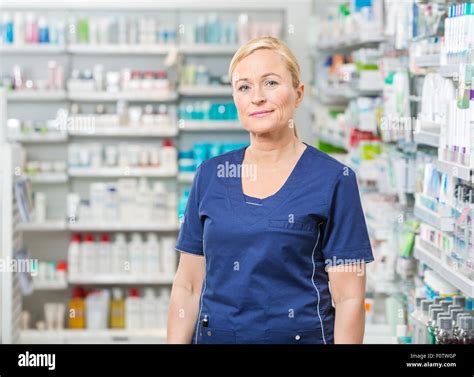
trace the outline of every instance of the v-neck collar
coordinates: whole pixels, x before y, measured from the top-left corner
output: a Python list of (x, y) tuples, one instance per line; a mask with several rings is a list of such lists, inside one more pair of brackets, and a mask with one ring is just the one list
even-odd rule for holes
[[(289, 198), (293, 188), (299, 183), (297, 177), (300, 170), (302, 170), (308, 155), (310, 146), (305, 142), (306, 147), (301, 155), (287, 179), (277, 192), (265, 198), (261, 199), (262, 206), (255, 206), (249, 205), (246, 201), (242, 186), (242, 178), (239, 173), (235, 177), (231, 177), (226, 181), (230, 184), (227, 185), (230, 201), (235, 213), (246, 223), (252, 225), (265, 218), (285, 201)], [(236, 151), (232, 156), (232, 163), (239, 167), (238, 171), (241, 172), (241, 169), (247, 146)]]

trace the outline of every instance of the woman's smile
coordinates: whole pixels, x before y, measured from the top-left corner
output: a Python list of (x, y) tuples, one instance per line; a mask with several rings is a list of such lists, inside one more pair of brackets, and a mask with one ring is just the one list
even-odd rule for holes
[(249, 115), (256, 118), (260, 118), (265, 117), (271, 114), (275, 110), (261, 110), (253, 112)]

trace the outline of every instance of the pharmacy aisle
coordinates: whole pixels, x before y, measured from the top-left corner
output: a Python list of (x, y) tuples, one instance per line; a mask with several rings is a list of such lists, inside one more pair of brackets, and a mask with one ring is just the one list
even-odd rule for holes
[[(0, 85), (1, 201), (1, 239), (2, 261), (22, 261), (28, 273), (2, 273), (1, 343), (161, 343), (165, 341), (170, 291), (178, 261), (175, 244), (196, 169), (204, 160), (247, 145), (248, 136), (239, 123), (227, 74), (230, 59), (240, 45), (256, 36), (271, 35), (286, 39), (294, 51), (304, 60), (305, 39), (292, 37), (284, 23), (295, 23), (308, 13), (306, 1), (291, 5), (284, 1), (265, 1), (260, 4), (251, 1), (231, 2), (208, 1), (196, 6), (186, 1), (161, 2), (147, 1), (43, 1), (3, 1), (0, 22), (1, 81)], [(303, 136), (311, 133), (302, 126), (300, 132)]]
[(353, 1), (344, 2), (313, 2), (312, 26), (309, 40), (312, 62), (311, 96), (314, 113), (314, 131), (318, 147), (342, 160), (357, 172), (360, 191), (376, 261), (368, 266), (366, 312), (368, 329), (388, 323), (392, 343), (470, 343), (473, 332), (474, 262), (472, 210), (473, 187), (472, 132), (474, 125), (474, 93), (472, 85), (474, 54), (474, 7), (472, 3), (440, 1)]

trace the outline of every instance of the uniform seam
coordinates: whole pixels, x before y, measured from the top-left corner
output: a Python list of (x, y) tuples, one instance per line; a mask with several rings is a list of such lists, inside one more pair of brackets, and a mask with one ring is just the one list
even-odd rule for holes
[(320, 293), (314, 281), (315, 270), (316, 266), (315, 267), (314, 257), (315, 251), (318, 245), (320, 237), (320, 235), (319, 226), (323, 223), (319, 223), (318, 228), (318, 236), (316, 242), (316, 243), (313, 249), (311, 258), (312, 260), (312, 265), (313, 267), (311, 281), (313, 285), (316, 290), (318, 298), (317, 307), (317, 313), (320, 321), (321, 331), (321, 332), (323, 339), (324, 344), (326, 344), (325, 336), (324, 333), (324, 329), (320, 312), (319, 308), (320, 304)]
[(203, 299), (207, 285), (207, 259), (206, 254), (203, 249), (204, 258), (205, 262), (205, 272), (204, 283), (204, 287), (201, 294), (200, 303), (200, 307), (197, 321), (196, 326), (196, 328), (195, 333), (196, 331), (195, 340), (195, 344), (198, 344), (197, 339), (198, 341), (198, 337), (199, 325), (202, 312), (203, 304)]

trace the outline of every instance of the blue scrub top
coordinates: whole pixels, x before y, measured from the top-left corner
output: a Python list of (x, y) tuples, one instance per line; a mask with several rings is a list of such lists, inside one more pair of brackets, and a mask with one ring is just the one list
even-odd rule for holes
[(206, 272), (199, 305), (199, 313), (193, 336), (193, 343), (301, 343), (320, 344), (333, 343), (335, 311), (332, 302), (325, 265), (348, 264), (360, 261), (370, 262), (374, 260), (359, 196), (356, 176), (352, 170), (326, 154), (305, 143), (307, 146), (287, 180), (278, 192), (263, 199), (249, 197), (243, 193), (240, 173), (246, 147), (207, 160), (198, 167), (192, 186), (176, 246), (176, 250), (205, 257)]

